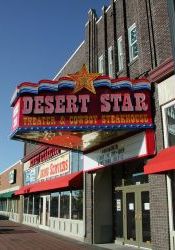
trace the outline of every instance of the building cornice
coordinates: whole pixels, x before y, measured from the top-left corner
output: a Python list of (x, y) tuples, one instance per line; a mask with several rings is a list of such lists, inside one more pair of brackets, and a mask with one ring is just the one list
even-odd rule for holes
[(28, 161), (32, 158), (34, 157), (49, 147), (50, 146), (43, 145), (39, 147), (39, 148), (32, 151), (28, 154), (25, 155), (21, 161), (24, 163)]
[(152, 82), (160, 83), (160, 82), (168, 77), (174, 73), (174, 62), (172, 57), (169, 58), (164, 61), (164, 62), (154, 69), (149, 72), (149, 80)]

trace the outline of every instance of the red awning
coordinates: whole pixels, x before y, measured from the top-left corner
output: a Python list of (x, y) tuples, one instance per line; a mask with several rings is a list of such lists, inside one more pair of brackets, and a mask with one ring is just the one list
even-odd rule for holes
[(173, 146), (168, 148), (167, 148), (160, 151), (153, 159), (149, 160), (149, 161), (144, 167), (144, 173), (147, 174), (157, 173), (171, 170), (175, 169), (175, 146)]
[(53, 179), (45, 181), (42, 181), (34, 184), (28, 185), (21, 187), (17, 192), (16, 190), (15, 195), (19, 195), (31, 193), (46, 191), (51, 190), (66, 188), (81, 188), (83, 184), (83, 171), (79, 171), (81, 172), (78, 172), (67, 175)]

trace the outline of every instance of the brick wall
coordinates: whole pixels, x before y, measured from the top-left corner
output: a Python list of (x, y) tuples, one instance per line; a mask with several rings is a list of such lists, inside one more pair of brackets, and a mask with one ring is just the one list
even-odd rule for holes
[[(166, 1), (162, 0), (158, 1), (140, 0), (119, 0), (112, 4), (111, 8), (108, 8), (107, 12), (103, 11), (101, 19), (96, 23), (97, 35), (97, 59), (102, 53), (107, 61), (107, 48), (113, 45), (115, 61), (114, 64), (115, 75), (122, 76), (128, 76), (132, 78), (142, 77), (154, 68), (171, 56), (170, 37), (168, 26), (168, 18), (167, 14)], [(169, 249), (168, 215), (167, 198), (166, 179), (165, 175), (154, 175), (149, 177), (150, 185), (151, 189), (150, 193), (151, 211), (151, 224), (152, 246), (154, 250)], [(139, 57), (132, 63), (129, 62), (128, 46), (128, 40), (127, 29), (134, 23), (136, 23), (139, 47)], [(158, 104), (157, 90), (156, 89), (155, 100), (155, 109), (153, 110), (156, 126), (157, 150), (159, 151), (163, 146), (163, 142), (161, 120), (161, 116)], [(114, 49), (117, 43), (117, 39), (122, 35), (123, 40), (124, 52), (124, 70), (118, 73), (117, 51)], [(88, 191), (86, 194), (89, 200), (87, 212), (87, 240), (89, 236), (89, 242), (93, 241), (89, 230), (93, 228), (90, 222), (92, 218), (92, 201), (90, 198), (92, 195), (88, 186), (91, 183), (87, 182), (86, 187)], [(107, 65), (105, 62), (103, 66)], [(114, 20), (117, 22), (114, 24)], [(117, 29), (114, 31), (114, 27)], [(105, 68), (105, 74), (107, 71)]]
[(85, 217), (86, 228), (85, 233), (86, 231), (85, 238), (85, 242), (91, 244), (93, 243), (93, 201), (92, 184), (92, 178), (91, 174), (87, 173), (85, 175), (85, 211), (86, 219)]
[[(150, 190), (150, 203), (151, 229), (152, 249), (155, 250), (168, 250), (169, 248), (169, 234), (168, 211), (167, 192), (166, 179), (166, 175), (164, 174), (155, 174), (149, 176)], [(158, 101), (158, 93), (157, 86), (155, 86), (154, 102), (155, 106), (155, 121), (154, 119), (156, 126), (156, 137), (157, 151), (159, 151), (164, 148), (163, 147), (163, 134), (162, 121), (160, 109)]]
[(154, 33), (155, 45), (157, 61), (157, 65), (159, 65), (172, 55), (171, 44), (170, 32), (169, 25), (168, 16), (167, 1), (163, 0), (153, 0), (155, 1), (151, 1), (151, 5), (153, 24), (153, 29)]
[(25, 142), (24, 151), (24, 156), (27, 155), (28, 155), (33, 152), (37, 151), (37, 150), (42, 146), (38, 144), (26, 143)]
[(168, 219), (168, 209), (167, 198), (166, 179), (166, 175), (162, 174), (155, 174), (149, 176), (150, 190), (150, 208), (151, 214), (150, 212), (151, 220), (151, 231), (152, 249), (155, 250), (168, 250), (169, 248), (169, 240)]
[[(12, 188), (16, 186), (22, 186), (23, 184), (23, 164), (20, 162), (19, 162), (15, 164), (10, 168), (9, 168), (0, 174), (0, 191), (6, 190), (7, 189)], [(10, 172), (11, 171), (14, 169), (16, 170), (16, 182), (14, 184), (10, 184), (8, 178), (8, 176)]]

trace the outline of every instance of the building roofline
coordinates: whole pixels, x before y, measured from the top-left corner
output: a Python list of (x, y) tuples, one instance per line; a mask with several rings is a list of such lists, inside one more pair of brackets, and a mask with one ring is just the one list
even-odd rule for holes
[(53, 80), (57, 80), (56, 79), (66, 66), (75, 55), (77, 52), (85, 42), (84, 40), (75, 51), (70, 57), (64, 65), (59, 71), (53, 79)]
[(22, 163), (21, 159), (20, 161), (19, 159), (17, 162), (12, 165), (1, 172), (0, 171), (0, 175), (4, 173), (12, 168), (16, 165), (20, 163), (21, 165)]

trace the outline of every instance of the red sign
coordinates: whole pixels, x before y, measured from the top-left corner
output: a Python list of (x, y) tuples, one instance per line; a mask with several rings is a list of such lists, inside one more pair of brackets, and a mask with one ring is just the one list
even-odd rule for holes
[(119, 124), (121, 125), (150, 124), (152, 123), (150, 111), (150, 99), (147, 92), (143, 92), (130, 93), (129, 91), (125, 92), (111, 92), (110, 88), (105, 94), (101, 93), (97, 93), (94, 97), (92, 94), (77, 95), (48, 95), (28, 96), (20, 97), (14, 110), (20, 109), (20, 112), (18, 126), (26, 127), (34, 127), (41, 126), (39, 127), (52, 126), (75, 126), (80, 129), (84, 126), (95, 126), (100, 128), (100, 126), (110, 126)]
[[(13, 132), (12, 138), (26, 139), (43, 142), (52, 142), (55, 146), (55, 138), (59, 138), (60, 142), (68, 138), (68, 142), (65, 147), (73, 147), (83, 143), (82, 136), (86, 131), (112, 131), (120, 129), (141, 129), (152, 128), (151, 103), (151, 90), (150, 83), (144, 79), (140, 79), (136, 81), (126, 78), (114, 79), (94, 73), (88, 73), (84, 65), (80, 72), (61, 78), (57, 81), (42, 80), (38, 84), (24, 83), (18, 86), (17, 91), (12, 101), (12, 106), (14, 106), (13, 119), (13, 124), (12, 128)], [(71, 139), (72, 146), (68, 146), (70, 135)]]
[(38, 154), (31, 159), (30, 160), (30, 167), (32, 167), (38, 164), (40, 164), (40, 163), (48, 160), (54, 156), (58, 155), (59, 153), (60, 155), (60, 149), (56, 148), (49, 147), (49, 148)]

